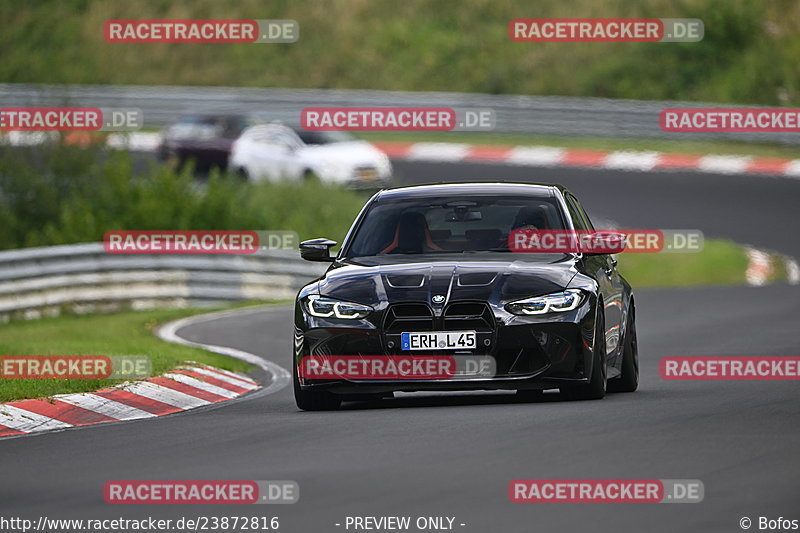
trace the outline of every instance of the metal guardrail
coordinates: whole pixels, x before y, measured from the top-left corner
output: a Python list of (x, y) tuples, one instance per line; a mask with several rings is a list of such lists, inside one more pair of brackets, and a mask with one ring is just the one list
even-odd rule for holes
[(301, 109), (313, 106), (444, 106), (456, 108), (492, 108), (495, 112), (497, 133), (522, 133), (539, 135), (633, 137), (676, 139), (719, 139), (790, 144), (800, 144), (800, 133), (673, 133), (661, 131), (658, 120), (660, 111), (665, 108), (733, 107), (719, 104), (675, 101), (644, 101), (611, 99), (440, 92), (402, 92), (388, 91), (169, 86), (40, 85), (35, 84), (0, 84), (0, 106), (62, 106), (133, 107), (143, 110), (145, 126), (162, 126), (187, 113), (260, 113), (267, 119), (293, 124), (298, 123)]
[(192, 305), (209, 305), (240, 300), (261, 300), (292, 299), (301, 286), (324, 272), (326, 265), (311, 263), (301, 260), (298, 253), (290, 251), (262, 251), (246, 255), (124, 255), (108, 254), (101, 243), (89, 243), (15, 250), (0, 252), (0, 323), (15, 318), (34, 318), (57, 315), (64, 311), (80, 313), (128, 308), (181, 307)]

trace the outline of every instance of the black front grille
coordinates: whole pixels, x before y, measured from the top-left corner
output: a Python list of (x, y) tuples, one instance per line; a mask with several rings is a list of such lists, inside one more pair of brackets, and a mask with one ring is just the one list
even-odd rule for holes
[[(490, 307), (484, 302), (453, 302), (447, 306), (441, 316), (435, 316), (431, 307), (424, 303), (400, 303), (390, 305), (386, 312), (384, 320), (384, 337), (387, 353), (393, 354), (404, 353), (401, 347), (401, 334), (405, 332), (450, 331), (475, 330), (477, 335), (477, 347), (467, 352), (477, 355), (487, 355), (492, 353), (496, 331), (495, 319)], [(435, 352), (443, 355), (463, 353), (466, 350), (442, 350)]]
[(443, 321), (444, 330), (474, 330), (477, 332), (492, 332), (495, 328), (494, 316), (489, 306), (484, 303), (474, 302), (459, 302), (450, 304), (445, 310)]
[(434, 318), (431, 310), (426, 304), (404, 303), (402, 304), (395, 304), (389, 307), (385, 315), (384, 330), (387, 333), (400, 333), (410, 331), (434, 331)]

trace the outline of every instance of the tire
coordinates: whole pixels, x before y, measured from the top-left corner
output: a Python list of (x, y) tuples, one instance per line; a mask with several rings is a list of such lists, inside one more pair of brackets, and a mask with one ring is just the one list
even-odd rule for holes
[(298, 408), (305, 411), (326, 411), (337, 410), (341, 404), (341, 399), (326, 391), (314, 390), (303, 390), (300, 386), (299, 379), (297, 375), (297, 366), (293, 360), (292, 365), (293, 369), (292, 374), (295, 400)]
[(561, 392), (567, 399), (579, 401), (588, 400), (598, 400), (604, 398), (607, 384), (606, 379), (606, 353), (605, 332), (603, 310), (604, 308), (602, 302), (598, 302), (598, 316), (596, 320), (594, 335), (593, 364), (591, 377), (589, 382), (569, 385), (561, 388)]
[(623, 357), (620, 377), (610, 380), (608, 384), (608, 391), (623, 393), (632, 392), (637, 391), (639, 380), (638, 342), (637, 337), (635, 319), (635, 308), (632, 306), (628, 313), (628, 319), (623, 347)]
[(240, 167), (236, 169), (236, 174), (239, 179), (244, 182), (248, 182), (249, 180), (249, 175), (247, 171), (244, 167)]
[(165, 153), (162, 160), (165, 166), (175, 171), (179, 171), (183, 169), (187, 162), (178, 152), (171, 150)]
[(316, 173), (309, 169), (305, 169), (302, 174), (302, 181), (305, 183), (318, 183), (320, 180)]

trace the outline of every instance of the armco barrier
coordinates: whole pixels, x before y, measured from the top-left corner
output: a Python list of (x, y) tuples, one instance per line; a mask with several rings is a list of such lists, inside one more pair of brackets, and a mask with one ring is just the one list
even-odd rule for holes
[(34, 318), (57, 315), (65, 310), (78, 313), (127, 308), (178, 307), (193, 305), (208, 305), (241, 300), (263, 300), (292, 299), (302, 285), (323, 273), (327, 265), (302, 261), (296, 251), (262, 251), (247, 255), (108, 255), (101, 243), (82, 244), (24, 249), (0, 252), (0, 322), (14, 318)]
[(616, 99), (513, 95), (494, 95), (475, 93), (259, 88), (170, 86), (131, 86), (0, 84), (0, 106), (64, 106), (131, 107), (142, 109), (146, 127), (160, 127), (187, 113), (255, 113), (270, 121), (298, 124), (301, 110), (308, 107), (408, 106), (412, 107), (443, 106), (458, 108), (490, 108), (495, 111), (496, 123), (495, 131), (499, 133), (523, 133), (539, 135), (633, 137), (680, 139), (724, 139), (791, 144), (800, 144), (800, 135), (793, 133), (672, 133), (662, 131), (659, 126), (659, 112), (665, 108), (748, 107), (739, 105), (672, 101), (644, 101)]

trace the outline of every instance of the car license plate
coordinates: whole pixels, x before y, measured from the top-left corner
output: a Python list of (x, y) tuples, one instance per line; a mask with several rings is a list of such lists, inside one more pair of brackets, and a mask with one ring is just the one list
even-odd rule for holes
[(401, 346), (402, 350), (452, 350), (465, 349), (463, 350), (475, 349), (477, 344), (475, 331), (453, 331), (451, 332), (403, 332), (401, 336)]

